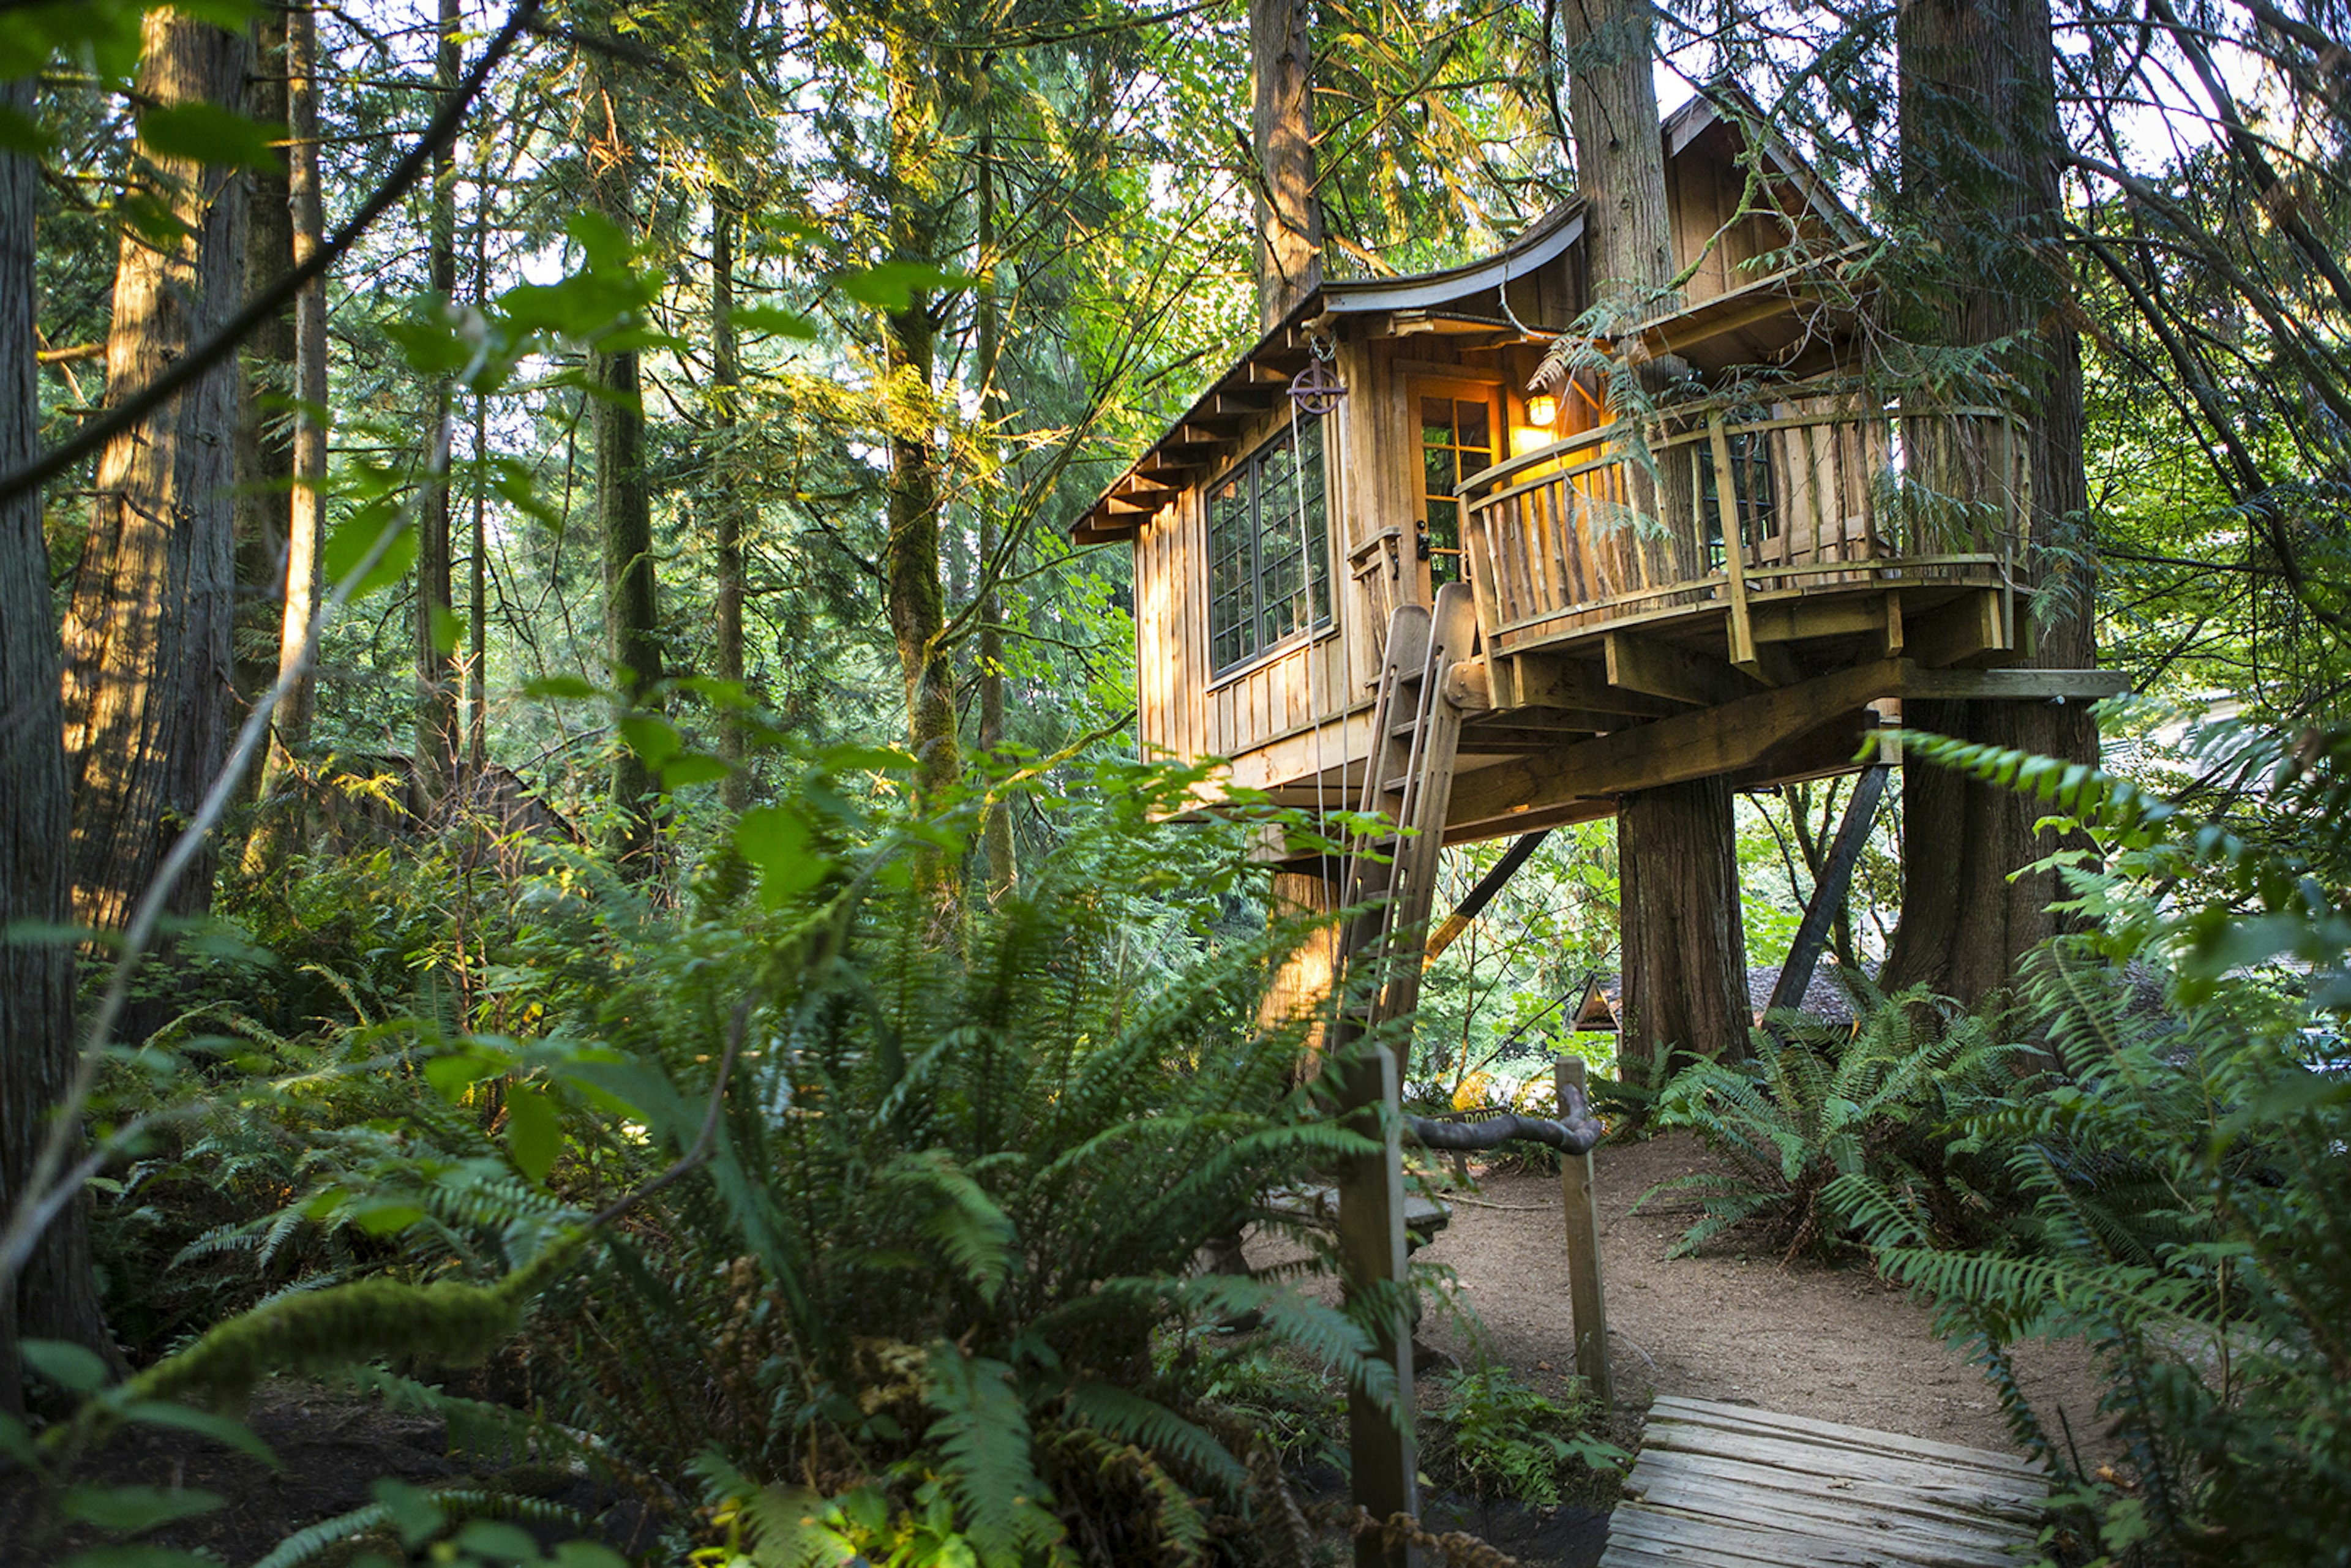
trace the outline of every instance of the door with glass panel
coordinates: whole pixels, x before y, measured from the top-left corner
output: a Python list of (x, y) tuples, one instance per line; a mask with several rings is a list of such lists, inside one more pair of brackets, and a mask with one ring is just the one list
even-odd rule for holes
[(1446, 582), (1467, 580), (1468, 574), (1461, 538), (1461, 506), (1455, 494), (1462, 480), (1499, 460), (1495, 388), (1470, 382), (1416, 381), (1410, 389), (1418, 421), (1420, 453), (1418, 555), (1428, 563), (1431, 591)]

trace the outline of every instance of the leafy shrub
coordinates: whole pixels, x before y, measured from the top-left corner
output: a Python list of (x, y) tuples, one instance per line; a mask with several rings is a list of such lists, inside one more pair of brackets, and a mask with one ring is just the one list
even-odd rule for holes
[(1558, 1504), (1568, 1488), (1619, 1472), (1630, 1456), (1591, 1432), (1602, 1415), (1597, 1406), (1583, 1399), (1564, 1405), (1529, 1387), (1503, 1366), (1489, 1364), (1430, 1382), (1420, 1457), (1423, 1470), (1440, 1486), (1467, 1491), (1482, 1501), (1505, 1500), (1531, 1508)]
[(1704, 1212), (1672, 1249), (1684, 1256), (1735, 1226), (1755, 1222), (1788, 1260), (1807, 1253), (1828, 1258), (1855, 1241), (1856, 1206), (1864, 1197), (1909, 1214), (1922, 1226), (1949, 1231), (1973, 1196), (1948, 1167), (1941, 1135), (1967, 1110), (2002, 1092), (2015, 1048), (1997, 1043), (1987, 1023), (1914, 990), (1876, 1002), (1850, 1032), (1783, 1013), (1753, 1033), (1754, 1056), (1748, 1061), (1699, 1061), (1677, 1073), (1658, 1096), (1657, 1126), (1689, 1128), (1730, 1162), (1730, 1170), (1691, 1173), (1657, 1185), (1640, 1202), (1671, 1190), (1695, 1193)]
[[(1970, 1136), (2004, 1150), (2028, 1213), (1991, 1245), (1950, 1249), (1903, 1211), (1852, 1199), (1868, 1218), (1882, 1269), (1932, 1293), (1943, 1329), (1983, 1364), (2020, 1438), (2052, 1465), (2072, 1511), (2050, 1542), (2067, 1559), (2133, 1563), (2341, 1564), (2351, 1556), (2351, 1089), (2339, 1045), (2351, 951), (2351, 733), (2336, 731), (2284, 754), (2257, 735), (2225, 737), (2223, 760), (2253, 787), (2236, 823), (2203, 821), (2103, 773), (2020, 754), (1926, 739), (1917, 754), (2033, 794), (2105, 840), (2108, 864), (2071, 863), (2074, 906), (2099, 917), (2091, 934), (2060, 939), (2041, 955), (2028, 998), (2063, 1075), (2044, 1093), (1970, 1119)], [(2087, 1465), (2070, 1429), (2049, 1422), (2019, 1385), (2008, 1348), (2020, 1338), (2078, 1338), (2095, 1353), (2105, 1384), (2100, 1413), (2127, 1462), (2119, 1469)], [(2131, 963), (2162, 977), (2162, 1005), (2145, 1006)]]

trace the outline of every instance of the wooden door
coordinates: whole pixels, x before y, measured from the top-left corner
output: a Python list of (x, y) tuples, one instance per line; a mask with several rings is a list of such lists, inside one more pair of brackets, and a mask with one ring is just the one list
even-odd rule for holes
[(1429, 594), (1446, 582), (1468, 580), (1467, 559), (1462, 550), (1461, 504), (1454, 495), (1462, 480), (1500, 460), (1506, 452), (1499, 385), (1473, 381), (1416, 377), (1410, 382), (1408, 400), (1418, 447), (1418, 476), (1416, 485), (1416, 554), (1426, 564)]

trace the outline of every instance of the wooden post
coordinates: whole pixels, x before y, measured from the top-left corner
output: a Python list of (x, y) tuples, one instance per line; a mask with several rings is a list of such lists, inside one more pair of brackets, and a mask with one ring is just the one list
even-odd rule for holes
[(1718, 515), (1724, 539), (1725, 566), (1730, 608), (1729, 621), (1730, 664), (1761, 678), (1761, 665), (1753, 635), (1748, 600), (1741, 522), (1736, 488), (1737, 482), (1721, 413), (1716, 411), (1708, 417), (1708, 437), (1716, 475)]
[[(1562, 1155), (1562, 1176), (1570, 1297), (1577, 1372), (1604, 1408), (1613, 1407), (1614, 1393), (1609, 1364), (1604, 1293), (1597, 1241), (1596, 1207), (1593, 1156), (1589, 1154)], [(1568, 1089), (1584, 1090), (1587, 1066), (1580, 1058), (1563, 1055), (1556, 1064), (1555, 1076), (1561, 1116), (1567, 1114)]]
[[(1348, 1067), (1345, 1103), (1386, 1108), (1384, 1146), (1380, 1155), (1351, 1157), (1340, 1166), (1337, 1227), (1343, 1276), (1350, 1284), (1396, 1281), (1409, 1291), (1403, 1174), (1398, 1066), (1395, 1050), (1382, 1043)], [(1359, 1390), (1350, 1391), (1348, 1406), (1353, 1500), (1383, 1523), (1398, 1512), (1419, 1517), (1411, 1315), (1408, 1308), (1383, 1315), (1374, 1330), (1374, 1355), (1395, 1374), (1396, 1397), (1393, 1414), (1382, 1410)], [(1367, 1533), (1354, 1539), (1355, 1568), (1410, 1568), (1410, 1549), (1388, 1544), (1380, 1534)]]
[(1822, 868), (1789, 954), (1767, 1005), (1767, 1010), (1801, 1008), (1839, 909), (1843, 906), (1857, 861), (1871, 830), (1890, 768), (1879, 763), (1862, 770), (1830, 852)]

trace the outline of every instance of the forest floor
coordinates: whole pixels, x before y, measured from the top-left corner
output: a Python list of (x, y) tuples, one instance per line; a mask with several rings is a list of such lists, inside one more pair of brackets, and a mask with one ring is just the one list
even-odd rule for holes
[[(1838, 1269), (1803, 1261), (1788, 1265), (1737, 1231), (1692, 1257), (1668, 1260), (1667, 1252), (1698, 1213), (1695, 1201), (1669, 1193), (1632, 1212), (1643, 1194), (1673, 1176), (1716, 1167), (1694, 1137), (1682, 1134), (1604, 1147), (1594, 1155), (1600, 1247), (1617, 1404), (1608, 1437), (1629, 1452), (1638, 1449), (1644, 1411), (1657, 1394), (1698, 1397), (2008, 1452), (2014, 1448), (1987, 1381), (1933, 1333), (1930, 1311), (1860, 1262)], [(1564, 1395), (1573, 1365), (1559, 1180), (1555, 1176), (1483, 1174), (1474, 1191), (1447, 1192), (1452, 1220), (1415, 1259), (1451, 1269), (1492, 1357), (1541, 1393)], [(1472, 1511), (1460, 1521), (1533, 1568), (1583, 1568), (1596, 1562), (1604, 1533), (1593, 1511), (1568, 1506), (1536, 1519), (1516, 1510)], [(2032, 1343), (2014, 1347), (2025, 1389), (2049, 1421), (2061, 1407), (2085, 1460), (2105, 1458), (2095, 1411), (2098, 1386), (2081, 1346)], [(1421, 1329), (1423, 1342), (1464, 1362), (1474, 1359), (1469, 1332), (1433, 1312)], [(1259, 1265), (1288, 1253), (1280, 1243), (1254, 1242), (1249, 1255)]]
[[(1860, 1263), (1837, 1269), (1803, 1261), (1788, 1265), (1735, 1231), (1692, 1257), (1668, 1260), (1667, 1251), (1699, 1212), (1692, 1198), (1667, 1193), (1632, 1211), (1656, 1184), (1716, 1164), (1687, 1134), (1604, 1147), (1595, 1156), (1595, 1195), (1617, 1414), (1609, 1436), (1627, 1451), (1637, 1450), (1643, 1412), (1658, 1394), (1699, 1397), (1981, 1448), (2014, 1448), (1987, 1380), (1933, 1333), (1930, 1310)], [(1452, 1269), (1494, 1357), (1543, 1393), (1562, 1390), (1573, 1368), (1559, 1179), (1549, 1176), (1487, 1176), (1473, 1193), (1448, 1193), (1452, 1220), (1416, 1257)], [(2015, 1347), (2025, 1390), (2050, 1420), (2061, 1407), (2085, 1458), (2097, 1451), (2096, 1382), (2082, 1346), (2032, 1343)], [(1564, 1552), (1548, 1558), (1516, 1544), (1522, 1562), (1569, 1568), (1597, 1561), (1590, 1530), (1557, 1532)], [(1461, 1359), (1471, 1355), (1468, 1335), (1452, 1322), (1428, 1323), (1425, 1341)]]

